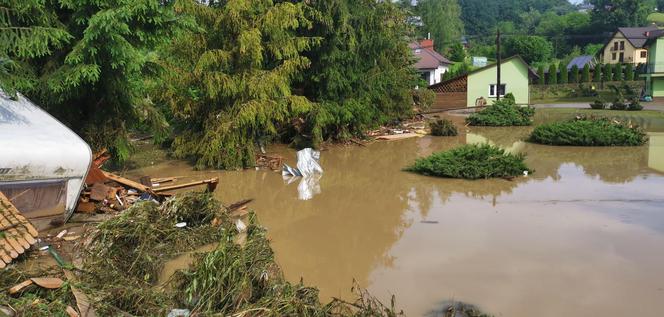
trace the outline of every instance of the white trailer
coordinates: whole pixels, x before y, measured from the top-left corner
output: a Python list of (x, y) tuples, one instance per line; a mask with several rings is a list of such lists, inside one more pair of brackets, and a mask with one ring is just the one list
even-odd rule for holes
[(66, 126), (19, 93), (15, 101), (0, 89), (0, 189), (25, 216), (33, 221), (41, 219), (48, 220), (60, 217), (66, 222), (74, 211), (80, 194), (85, 184), (85, 180), (92, 161), (92, 154), (89, 145)]

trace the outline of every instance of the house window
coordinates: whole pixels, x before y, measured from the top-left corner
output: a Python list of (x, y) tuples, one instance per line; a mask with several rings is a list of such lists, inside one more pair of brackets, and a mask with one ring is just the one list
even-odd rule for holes
[(625, 43), (624, 41), (620, 41), (620, 50), (624, 50), (625, 48)]
[(615, 62), (617, 55), (616, 53), (612, 53), (612, 60), (614, 60)]
[(624, 54), (622, 51), (619, 55), (619, 60), (621, 63), (624, 62)]
[(641, 51), (640, 53), (640, 57), (643, 58), (647, 58), (647, 51), (643, 50), (645, 51)]
[[(496, 93), (496, 89), (497, 85), (495, 84), (490, 84), (489, 91), (489, 97), (497, 97)], [(503, 97), (505, 95), (506, 89), (506, 84), (501, 84), (500, 87), (499, 92), (501, 97)]]
[(618, 50), (619, 43), (617, 41), (613, 43), (615, 44), (614, 45), (613, 50), (616, 51)]

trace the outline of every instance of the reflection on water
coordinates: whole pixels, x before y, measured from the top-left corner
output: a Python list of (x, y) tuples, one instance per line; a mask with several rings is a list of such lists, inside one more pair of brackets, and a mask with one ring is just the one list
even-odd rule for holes
[[(334, 147), (321, 153), (321, 162), (326, 174), (319, 182), (321, 191), (308, 200), (300, 200), (298, 187), (285, 184), (278, 172), (252, 170), (241, 172), (194, 171), (184, 162), (173, 161), (132, 172), (136, 176), (186, 175), (193, 178), (220, 176), (221, 182), (216, 195), (227, 203), (247, 198), (256, 198), (252, 205), (267, 228), (279, 263), (290, 280), (297, 281), (303, 276), (305, 282), (320, 287), (322, 297), (348, 297), (353, 278), (385, 300), (396, 293), (397, 303), (412, 317), (427, 314), (449, 299), (473, 303), (498, 316), (664, 316), (664, 211), (664, 174), (661, 169), (662, 153), (661, 139), (656, 136), (650, 147), (608, 148), (549, 147), (522, 142), (530, 128), (478, 128), (454, 138), (427, 137), (391, 142), (379, 142), (366, 147)], [(470, 181), (425, 177), (400, 171), (417, 158), (466, 143), (490, 142), (514, 151), (528, 153), (527, 162), (536, 174), (513, 180), (488, 180)], [(294, 164), (295, 152), (283, 147), (273, 147), (274, 151), (287, 158), (287, 163)]]

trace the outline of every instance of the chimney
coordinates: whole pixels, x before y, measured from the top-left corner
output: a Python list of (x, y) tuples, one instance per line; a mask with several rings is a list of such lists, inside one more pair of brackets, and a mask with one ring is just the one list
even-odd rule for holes
[(432, 49), (433, 51), (434, 43), (432, 39), (431, 39), (424, 39), (420, 41), (420, 46), (424, 49)]

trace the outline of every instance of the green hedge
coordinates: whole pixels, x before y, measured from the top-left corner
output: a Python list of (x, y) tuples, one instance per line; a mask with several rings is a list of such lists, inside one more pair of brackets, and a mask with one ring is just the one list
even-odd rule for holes
[(515, 103), (511, 100), (507, 98), (502, 100), (494, 102), (494, 104), (481, 111), (480, 111), (469, 116), (465, 121), (472, 126), (524, 126), (531, 125), (535, 110), (531, 107), (523, 107), (513, 104)]
[(530, 136), (529, 141), (540, 144), (566, 146), (638, 146), (647, 143), (647, 135), (637, 126), (607, 118), (582, 117), (570, 121), (558, 122), (541, 125), (534, 129)]
[(486, 144), (479, 145), (465, 145), (446, 151), (435, 153), (428, 157), (419, 159), (412, 165), (406, 168), (407, 171), (413, 172), (425, 175), (449, 178), (478, 179), (497, 178), (507, 178), (521, 175), (526, 171), (530, 171), (524, 162), (525, 156), (511, 154), (498, 147)]

